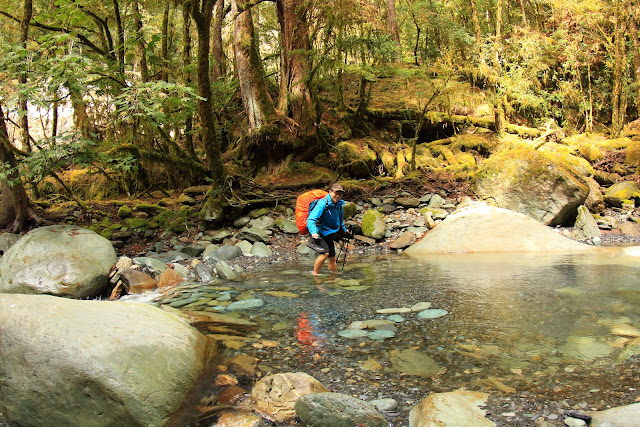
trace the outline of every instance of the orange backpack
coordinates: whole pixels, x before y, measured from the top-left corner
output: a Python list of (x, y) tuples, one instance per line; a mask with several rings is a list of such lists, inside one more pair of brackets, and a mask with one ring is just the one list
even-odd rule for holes
[(319, 200), (325, 197), (328, 193), (323, 190), (315, 189), (317, 190), (311, 190), (302, 194), (297, 198), (295, 212), (296, 224), (301, 234), (304, 235), (310, 234), (307, 228), (307, 220), (309, 213), (313, 208), (317, 202)]

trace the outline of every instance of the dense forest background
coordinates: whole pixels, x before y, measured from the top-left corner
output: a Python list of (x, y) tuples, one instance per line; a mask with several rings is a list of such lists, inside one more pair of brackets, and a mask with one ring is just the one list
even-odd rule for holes
[[(626, 124), (638, 118), (640, 105), (640, 3), (624, 0), (473, 0), (469, 2), (442, 0), (253, 0), (195, 0), (164, 2), (144, 0), (23, 0), (19, 3), (0, 0), (0, 152), (2, 191), (0, 226), (16, 232), (43, 219), (33, 201), (63, 196), (80, 204), (82, 198), (132, 196), (202, 184), (211, 185), (207, 198), (214, 206), (262, 183), (265, 190), (278, 188), (291, 171), (311, 173), (316, 165), (340, 172), (338, 176), (358, 175), (353, 159), (339, 150), (339, 142), (370, 138), (368, 145), (387, 144), (386, 153), (396, 157), (398, 144), (411, 149), (402, 160), (395, 159), (395, 171), (382, 159), (367, 166), (366, 175), (399, 178), (416, 169), (416, 144), (456, 134), (456, 122), (489, 129), (498, 136), (507, 131), (534, 138), (556, 128), (567, 134), (601, 132), (618, 137)], [(392, 119), (399, 123), (397, 131), (379, 125)]]

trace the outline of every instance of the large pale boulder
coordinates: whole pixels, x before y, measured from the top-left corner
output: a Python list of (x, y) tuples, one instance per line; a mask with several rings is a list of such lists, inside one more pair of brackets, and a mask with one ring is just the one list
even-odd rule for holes
[(27, 233), (11, 247), (0, 260), (0, 292), (11, 293), (38, 293), (81, 298), (96, 296), (108, 286), (108, 276), (117, 259), (114, 248), (108, 240), (90, 230), (73, 226), (58, 225), (38, 228)]
[(182, 402), (201, 372), (209, 341), (177, 315), (146, 304), (102, 301), (82, 301), (43, 295), (0, 294), (0, 411), (10, 425), (66, 425), (99, 426), (116, 425), (139, 426), (161, 426), (166, 424)]
[(488, 206), (481, 203), (475, 203), (466, 208), (460, 209), (449, 215), (442, 223), (426, 234), (424, 238), (404, 251), (414, 257), (437, 253), (515, 252), (531, 251), (536, 252), (560, 252), (569, 253), (595, 250), (594, 247), (571, 240), (559, 234), (526, 215), (504, 209)]
[(418, 405), (411, 409), (409, 416), (409, 427), (446, 426), (466, 426), (489, 427), (496, 425), (486, 418), (486, 412), (479, 407), (486, 405), (489, 395), (485, 393), (465, 390), (457, 390), (452, 392), (431, 394), (418, 403)]
[(486, 160), (479, 169), (472, 184), (477, 195), (484, 200), (492, 200), (500, 207), (523, 213), (547, 225), (559, 225), (576, 218), (576, 208), (584, 203), (589, 193), (589, 187), (584, 179), (576, 170), (570, 161), (562, 161), (559, 156), (528, 149), (519, 149), (502, 152)]

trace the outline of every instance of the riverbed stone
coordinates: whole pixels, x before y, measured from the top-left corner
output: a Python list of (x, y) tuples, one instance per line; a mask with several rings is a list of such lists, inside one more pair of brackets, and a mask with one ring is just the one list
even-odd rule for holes
[(441, 309), (428, 309), (422, 311), (418, 313), (418, 317), (422, 319), (434, 319), (442, 317), (448, 314), (448, 311)]
[(238, 274), (231, 268), (227, 262), (223, 261), (218, 261), (216, 264), (216, 271), (219, 277), (223, 279), (235, 281), (240, 279)]
[(129, 425), (162, 426), (167, 424), (171, 416), (179, 407), (201, 372), (210, 341), (185, 322), (178, 314), (141, 303), (67, 299), (52, 296), (0, 294), (0, 411), (9, 425)]
[(273, 252), (265, 243), (261, 242), (257, 242), (253, 244), (250, 254), (255, 256), (262, 257), (269, 257), (273, 255)]
[(405, 231), (401, 236), (392, 243), (389, 248), (398, 250), (403, 249), (412, 245), (416, 240), (416, 236), (413, 232)]
[(8, 249), (0, 260), (0, 292), (30, 294), (39, 293), (80, 298), (93, 297), (107, 289), (109, 272), (116, 262), (117, 258), (114, 248), (108, 240), (90, 230), (75, 226), (55, 225), (35, 229), (27, 233)]
[(243, 252), (241, 248), (236, 245), (224, 245), (219, 248), (213, 252), (212, 257), (216, 259), (216, 260), (227, 261), (243, 256)]
[(253, 403), (253, 409), (267, 419), (276, 423), (284, 423), (293, 420), (296, 416), (296, 412), (294, 406), (297, 400), (301, 397), (308, 394), (315, 393), (328, 392), (329, 390), (313, 377), (303, 372), (297, 372), (295, 373), (280, 373), (266, 376), (257, 382), (253, 388), (251, 395)]
[(226, 306), (229, 311), (243, 310), (247, 310), (261, 307), (265, 303), (260, 299), (248, 299), (244, 300), (236, 301)]
[(572, 232), (572, 237), (577, 240), (589, 240), (601, 235), (601, 232), (595, 219), (586, 207), (583, 205), (578, 208), (578, 214)]
[(247, 227), (239, 232), (236, 236), (239, 239), (244, 239), (254, 243), (259, 242), (267, 243), (269, 238), (269, 234), (264, 230), (260, 228), (254, 227)]
[(419, 241), (404, 251), (412, 257), (419, 257), (435, 253), (515, 252), (539, 252), (576, 253), (594, 251), (594, 247), (574, 241), (563, 236), (533, 219), (521, 213), (500, 208), (492, 207), (482, 203), (476, 203), (468, 207), (458, 210), (451, 214), (439, 225), (429, 232)]
[(567, 343), (557, 349), (558, 351), (566, 356), (575, 358), (584, 361), (588, 361), (607, 356), (611, 354), (614, 349), (606, 343), (597, 341), (594, 337), (590, 337), (572, 336), (567, 339)]
[(235, 247), (236, 246), (239, 247), (242, 251), (243, 255), (250, 255), (253, 244), (250, 242), (246, 240), (241, 240), (240, 242), (236, 243)]
[(285, 218), (281, 218), (276, 221), (276, 223), (279, 229), (285, 233), (290, 234), (297, 234), (299, 231), (297, 226), (295, 222), (291, 220)]
[(315, 393), (304, 395), (296, 401), (294, 408), (298, 416), (303, 424), (318, 427), (352, 427), (358, 425), (363, 425), (373, 427), (388, 427), (387, 421), (376, 409), (372, 404), (345, 394), (325, 392), (323, 393)]
[(413, 375), (423, 377), (432, 377), (438, 374), (440, 370), (440, 368), (433, 358), (423, 353), (410, 349), (406, 349), (404, 350), (395, 350), (391, 351), (389, 359), (394, 370), (410, 375)]
[(466, 426), (489, 427), (496, 425), (486, 418), (486, 412), (479, 407), (486, 405), (489, 395), (486, 393), (464, 390), (457, 390), (452, 392), (442, 393), (435, 393), (428, 396), (419, 402), (416, 406), (411, 409), (409, 417), (409, 427), (435, 426)]

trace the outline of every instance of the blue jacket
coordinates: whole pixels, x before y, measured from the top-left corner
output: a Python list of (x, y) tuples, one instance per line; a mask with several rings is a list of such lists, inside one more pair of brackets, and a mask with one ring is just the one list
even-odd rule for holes
[(334, 204), (329, 193), (322, 199), (318, 200), (315, 206), (309, 214), (307, 221), (307, 227), (311, 235), (318, 233), (322, 236), (326, 236), (337, 232), (341, 229), (346, 232), (346, 228), (344, 224), (344, 220), (343, 207), (345, 203), (341, 198), (336, 204)]

